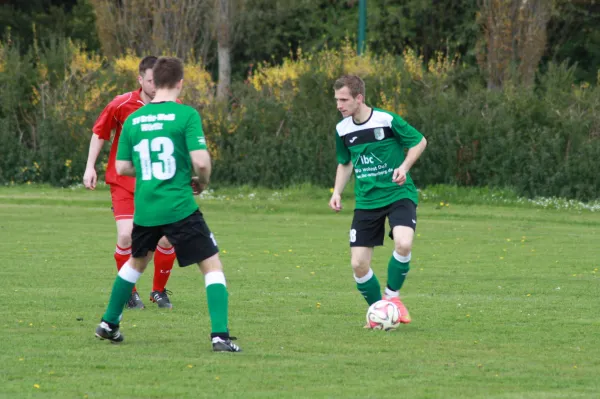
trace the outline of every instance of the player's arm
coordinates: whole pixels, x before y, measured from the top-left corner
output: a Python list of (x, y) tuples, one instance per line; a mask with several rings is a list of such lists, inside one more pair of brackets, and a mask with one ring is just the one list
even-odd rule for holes
[(192, 187), (195, 195), (199, 194), (205, 189), (209, 182), (212, 169), (211, 158), (207, 148), (206, 140), (204, 136), (200, 115), (196, 110), (190, 113), (185, 132), (185, 138), (195, 176), (192, 176)]
[(95, 169), (95, 164), (105, 142), (105, 140), (99, 137), (97, 134), (93, 133), (91, 137), (90, 142), (86, 167), (83, 178), (83, 182), (85, 187), (89, 189), (94, 190), (96, 186), (97, 182), (97, 173)]
[(116, 159), (115, 164), (116, 170), (119, 175), (124, 176), (128, 176), (135, 177), (136, 175), (136, 171), (134, 166), (132, 162), (131, 161), (117, 160)]
[(329, 204), (330, 208), (337, 212), (338, 212), (342, 209), (341, 200), (341, 196), (352, 175), (353, 169), (353, 164), (349, 161), (351, 161), (350, 153), (348, 149), (345, 145), (342, 138), (336, 133), (336, 155), (338, 163), (333, 191)]
[(110, 140), (112, 130), (116, 128), (116, 123), (115, 114), (117, 111), (115, 100), (113, 100), (106, 106), (95, 122), (92, 130), (93, 132), (90, 142), (87, 161), (83, 179), (85, 187), (92, 190), (95, 189), (97, 182), (97, 173), (95, 167), (98, 157), (106, 140)]
[(195, 193), (199, 194), (205, 189), (209, 182), (212, 169), (210, 154), (207, 150), (194, 150), (189, 153), (191, 158), (194, 171), (196, 176), (192, 178), (194, 190)]
[(348, 164), (338, 164), (333, 192), (329, 204), (330, 208), (337, 212), (338, 212), (342, 209), (341, 200), (341, 195), (344, 189), (351, 177), (353, 170), (353, 166), (351, 162), (346, 163)]
[(132, 159), (133, 150), (130, 137), (131, 123), (131, 118), (127, 118), (124, 124), (118, 143), (115, 164), (115, 168), (118, 174), (122, 176), (127, 176), (136, 177), (136, 170)]
[(427, 146), (427, 141), (423, 135), (399, 116), (394, 114), (392, 122), (392, 131), (399, 137), (401, 145), (408, 148), (404, 162), (397, 168), (393, 171), (392, 181), (400, 185), (404, 184), (406, 181), (406, 175), (410, 170), (414, 164), (419, 158)]
[(427, 141), (424, 136), (419, 143), (413, 147), (409, 149), (407, 153), (404, 162), (400, 165), (408, 172), (414, 164), (420, 157), (427, 145)]

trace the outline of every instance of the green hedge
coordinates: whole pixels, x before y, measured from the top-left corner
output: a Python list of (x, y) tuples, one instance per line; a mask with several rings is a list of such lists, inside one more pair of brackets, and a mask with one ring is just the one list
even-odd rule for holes
[[(275, 188), (304, 183), (332, 187), (336, 167), (334, 143), (335, 125), (339, 120), (332, 89), (335, 78), (344, 72), (359, 73), (366, 80), (368, 103), (398, 112), (428, 138), (429, 147), (411, 172), (418, 186), (452, 184), (471, 186), (509, 187), (524, 196), (555, 196), (587, 200), (600, 198), (600, 182), (598, 162), (600, 158), (600, 90), (595, 83), (574, 86), (573, 70), (565, 65), (551, 66), (532, 88), (507, 85), (501, 90), (489, 91), (477, 72), (460, 66), (446, 58), (424, 67), (412, 52), (400, 58), (388, 56), (358, 58), (347, 48), (340, 51), (329, 50), (287, 61), (281, 66), (259, 66), (249, 81), (233, 83), (231, 101), (227, 104), (187, 98), (201, 113), (214, 160), (213, 184), (261, 186)], [(115, 95), (132, 89), (131, 76), (124, 76), (111, 64), (104, 61), (101, 68), (80, 68), (72, 61), (83, 54), (67, 42), (59, 42), (24, 55), (10, 46), (0, 44), (0, 138), (0, 184), (42, 182), (64, 186), (80, 182), (83, 174), (92, 124), (103, 107)]]

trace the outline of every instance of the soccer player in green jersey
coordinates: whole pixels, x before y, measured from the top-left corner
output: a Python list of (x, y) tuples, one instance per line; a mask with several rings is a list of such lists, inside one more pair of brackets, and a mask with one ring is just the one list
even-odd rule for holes
[(194, 198), (190, 180), (194, 171), (199, 190), (205, 189), (211, 173), (211, 161), (198, 112), (193, 108), (176, 102), (183, 86), (183, 62), (177, 58), (160, 57), (153, 68), (156, 95), (150, 103), (130, 115), (125, 122), (119, 141), (116, 159), (116, 169), (119, 174), (136, 177), (131, 258), (120, 270), (114, 283), (108, 307), (94, 333), (98, 338), (107, 339), (115, 343), (123, 341), (123, 337), (118, 328), (124, 306), (129, 298), (132, 288), (145, 269), (162, 236), (166, 236), (175, 249), (178, 262), (182, 267), (197, 263), (204, 276), (212, 330), (211, 335), (213, 350), (219, 352), (240, 352), (240, 348), (232, 342), (228, 330), (228, 292), (216, 242), (203, 217)]
[(390, 231), (389, 236), (394, 240), (395, 248), (388, 265), (388, 278), (384, 298), (395, 303), (401, 312), (400, 321), (406, 324), (411, 322), (409, 313), (398, 296), (408, 272), (412, 246), (417, 220), (416, 211), (418, 196), (416, 188), (409, 174), (410, 169), (426, 148), (426, 138), (395, 113), (370, 107), (365, 104), (365, 83), (359, 76), (347, 75), (338, 79), (334, 85), (337, 107), (344, 119), (336, 125), (336, 152), (338, 164), (333, 192), (328, 206), (338, 213), (342, 209), (341, 195), (354, 170), (356, 206), (350, 232), (351, 262), (357, 287), (369, 305), (382, 299), (380, 284), (371, 267), (371, 263), (374, 247), (383, 245), (386, 216), (389, 221)]

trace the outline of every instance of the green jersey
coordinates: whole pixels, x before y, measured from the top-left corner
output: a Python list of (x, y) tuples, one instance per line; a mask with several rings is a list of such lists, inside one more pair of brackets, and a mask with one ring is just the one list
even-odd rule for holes
[(173, 102), (163, 102), (161, 103), (150, 103), (130, 115), (125, 122), (119, 141), (116, 160), (132, 161), (136, 171), (136, 185), (134, 197), (134, 223), (143, 226), (157, 226), (177, 222), (192, 214), (198, 207), (193, 195), (193, 191), (190, 183), (193, 170), (189, 151), (207, 149), (200, 116), (194, 108)]
[(406, 175), (406, 182), (400, 186), (392, 181), (393, 171), (401, 165), (405, 158), (405, 149), (413, 147), (421, 142), (424, 136), (396, 114), (379, 109), (373, 107), (370, 119), (360, 124), (356, 124), (351, 117), (347, 117), (337, 124), (336, 147), (337, 160), (339, 164), (347, 164), (352, 161), (356, 178), (355, 191), (357, 209), (374, 209), (384, 207), (398, 200), (407, 198), (418, 204), (418, 196), (416, 188), (409, 174)]

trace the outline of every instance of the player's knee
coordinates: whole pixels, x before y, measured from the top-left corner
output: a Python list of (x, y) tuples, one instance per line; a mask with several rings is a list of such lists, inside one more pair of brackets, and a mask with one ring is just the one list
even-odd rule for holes
[(172, 245), (167, 238), (163, 236), (159, 241), (158, 245), (159, 244), (162, 248), (171, 248), (172, 246)]
[(205, 275), (211, 272), (223, 272), (223, 267), (218, 254), (216, 254), (202, 261), (198, 264), (202, 273)]
[(411, 253), (412, 245), (412, 240), (402, 239), (399, 239), (395, 240), (395, 250), (399, 255), (403, 256), (407, 256)]
[(366, 273), (368, 273), (370, 266), (369, 262), (365, 259), (359, 258), (352, 258), (351, 260), (351, 264), (354, 274), (359, 277), (366, 275)]
[(130, 233), (127, 234), (122, 232), (119, 232), (117, 236), (117, 244), (122, 248), (127, 248), (131, 246), (132, 242)]

